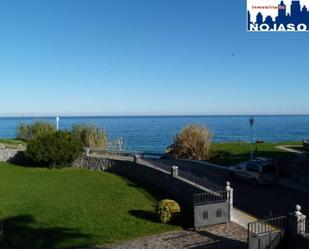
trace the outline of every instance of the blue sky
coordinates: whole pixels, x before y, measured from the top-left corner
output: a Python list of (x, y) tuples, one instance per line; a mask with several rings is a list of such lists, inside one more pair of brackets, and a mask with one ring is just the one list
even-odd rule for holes
[(309, 114), (308, 47), (309, 33), (246, 33), (246, 1), (242, 0), (111, 0), (1, 0), (0, 5), (0, 82), (1, 88), (0, 115), (92, 115), (114, 115), (225, 114)]

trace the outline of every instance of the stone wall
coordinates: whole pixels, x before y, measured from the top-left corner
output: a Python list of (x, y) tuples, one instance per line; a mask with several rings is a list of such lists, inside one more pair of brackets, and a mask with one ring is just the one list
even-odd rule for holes
[(106, 171), (114, 173), (118, 175), (124, 176), (130, 179), (134, 179), (156, 187), (166, 193), (167, 193), (176, 200), (187, 205), (188, 206), (193, 207), (193, 197), (195, 193), (200, 193), (206, 191), (201, 187), (191, 182), (186, 180), (179, 177), (173, 177), (170, 173), (160, 169), (154, 168), (145, 165), (127, 161), (122, 161), (111, 159), (107, 159), (96, 157), (82, 157), (73, 163), (74, 167), (97, 170), (102, 171)]
[(85, 156), (83, 157), (78, 159), (73, 162), (73, 167), (78, 168), (91, 169), (93, 170), (104, 171), (108, 169), (112, 166), (113, 162), (112, 160), (96, 157), (91, 157)]
[(24, 151), (24, 149), (18, 148), (12, 148), (8, 147), (5, 145), (0, 144), (0, 162), (1, 162), (11, 161), (13, 159), (22, 152)]

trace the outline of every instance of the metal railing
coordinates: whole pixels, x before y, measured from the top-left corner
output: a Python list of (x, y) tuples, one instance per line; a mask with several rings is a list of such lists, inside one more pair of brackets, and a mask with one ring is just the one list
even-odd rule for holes
[(211, 193), (205, 193), (195, 194), (194, 197), (194, 206), (209, 204), (223, 202), (227, 201), (227, 191), (218, 191), (217, 194)]
[(248, 235), (249, 237), (256, 236), (267, 233), (271, 233), (277, 231), (286, 229), (287, 223), (287, 216), (277, 216), (279, 217), (268, 218), (256, 221), (248, 224)]

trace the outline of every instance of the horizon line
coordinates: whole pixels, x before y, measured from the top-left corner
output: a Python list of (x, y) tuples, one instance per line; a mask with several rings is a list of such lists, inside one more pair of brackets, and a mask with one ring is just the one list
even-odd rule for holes
[(78, 117), (82, 118), (93, 117), (98, 117), (96, 118), (105, 117), (228, 117), (245, 116), (243, 117), (257, 116), (255, 117), (262, 116), (309, 116), (309, 114), (125, 114), (117, 114), (113, 115), (111, 114), (107, 115), (99, 114), (72, 114), (54, 115), (50, 114), (46, 115), (31, 114), (33, 115), (17, 115), (13, 114), (11, 115), (0, 115), (0, 118), (52, 118), (56, 117), (71, 118)]

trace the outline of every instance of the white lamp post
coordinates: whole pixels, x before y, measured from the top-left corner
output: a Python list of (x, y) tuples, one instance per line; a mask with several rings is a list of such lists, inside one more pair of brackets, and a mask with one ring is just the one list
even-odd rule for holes
[(253, 117), (251, 116), (249, 119), (250, 128), (250, 132), (251, 140), (250, 138), (251, 142), (251, 161), (253, 158), (253, 138), (252, 131), (254, 123), (254, 121), (255, 121)]
[(56, 118), (56, 129), (58, 132), (59, 128), (59, 123), (60, 119), (58, 115)]

